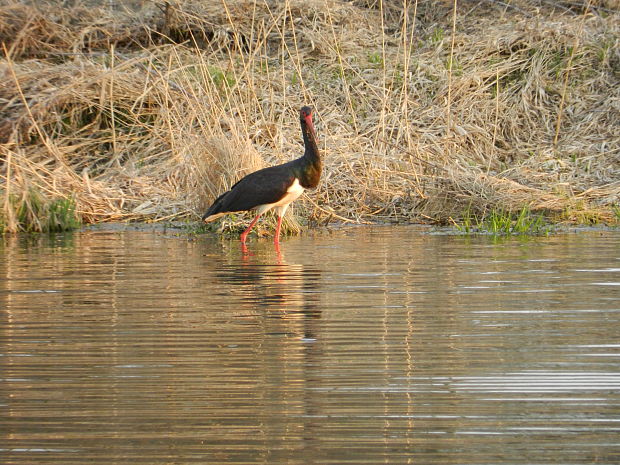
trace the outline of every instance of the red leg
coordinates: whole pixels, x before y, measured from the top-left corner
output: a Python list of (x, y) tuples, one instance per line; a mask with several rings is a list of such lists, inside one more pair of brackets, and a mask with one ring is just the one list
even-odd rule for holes
[(282, 257), (281, 253), (280, 244), (279, 242), (274, 242), (274, 247), (278, 261), (278, 265), (282, 263)]
[(279, 245), (279, 239), (281, 227), (282, 220), (282, 216), (278, 216), (278, 219), (276, 228), (275, 232), (274, 243), (277, 245)]
[(260, 217), (261, 216), (260, 214), (255, 217), (247, 228), (240, 236), (241, 241), (244, 245), (245, 244), (247, 236)]

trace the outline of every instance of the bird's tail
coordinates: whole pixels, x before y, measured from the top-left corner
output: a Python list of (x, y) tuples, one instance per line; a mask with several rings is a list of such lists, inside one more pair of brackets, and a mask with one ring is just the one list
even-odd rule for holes
[(222, 199), (226, 193), (218, 197), (209, 208), (202, 218), (202, 222), (208, 222), (213, 221), (218, 218), (226, 214), (226, 212), (221, 212), (222, 206)]
[(203, 215), (202, 220), (203, 222), (208, 223), (217, 219), (226, 214), (227, 213), (216, 213), (214, 214), (207, 214)]
[(207, 223), (212, 221), (224, 215), (224, 213), (216, 212), (212, 211), (215, 209), (211, 208), (202, 216), (202, 221)]

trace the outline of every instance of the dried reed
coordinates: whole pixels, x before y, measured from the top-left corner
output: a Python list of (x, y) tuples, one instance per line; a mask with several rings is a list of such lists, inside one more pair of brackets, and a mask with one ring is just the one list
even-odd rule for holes
[[(3, 230), (46, 229), (35, 214), (19, 217), (17, 208), (28, 208), (31, 193), (50, 202), (70, 198), (83, 222), (197, 218), (213, 198), (244, 174), (265, 165), (287, 161), (302, 154), (296, 112), (302, 104), (317, 108), (318, 132), (325, 158), (324, 178), (317, 192), (310, 194), (294, 209), (313, 221), (451, 221), (467, 209), (519, 211), (526, 205), (532, 210), (555, 214), (558, 220), (577, 220), (581, 211), (598, 220), (614, 220), (620, 194), (620, 16), (613, 2), (592, 4), (585, 11), (570, 4), (489, 1), (484, 3), (455, 2), (300, 0), (224, 0), (220, 3), (175, 1), (162, 8), (150, 2), (120, 11), (78, 4), (72, 8), (5, 0), (0, 9), (0, 41), (5, 45), (0, 65), (0, 192), (3, 202), (0, 220)], [(293, 218), (289, 228), (298, 229)]]

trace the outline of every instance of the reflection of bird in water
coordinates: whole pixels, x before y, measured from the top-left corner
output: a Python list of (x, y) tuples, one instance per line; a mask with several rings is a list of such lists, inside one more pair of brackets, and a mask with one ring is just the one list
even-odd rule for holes
[[(243, 300), (261, 306), (269, 306), (280, 303), (285, 305), (304, 306), (309, 296), (318, 289), (318, 283), (320, 276), (320, 271), (309, 269), (301, 265), (277, 264), (279, 265), (255, 264), (249, 263), (241, 266), (235, 265), (223, 265), (216, 273), (216, 277), (228, 284), (246, 287), (249, 292), (243, 294)], [(290, 310), (290, 308), (283, 308), (283, 310)]]
[[(293, 424), (298, 425), (300, 434), (314, 435), (316, 417), (320, 412), (321, 407), (315, 404), (312, 388), (319, 387), (323, 381), (321, 377), (324, 345), (321, 338), (324, 322), (321, 317), (321, 297), (324, 291), (321, 271), (315, 267), (302, 264), (286, 264), (279, 253), (277, 259), (271, 252), (267, 257), (259, 253), (226, 263), (211, 261), (216, 267), (210, 275), (220, 282), (218, 286), (235, 296), (233, 314), (243, 322), (254, 326), (258, 340), (254, 344), (255, 350), (252, 362), (256, 366), (259, 377), (269, 381), (257, 383), (260, 397), (265, 402), (259, 402), (256, 407), (263, 418), (279, 421), (281, 412), (286, 412)], [(292, 391), (300, 394), (291, 396)]]
[(231, 189), (218, 197), (203, 216), (203, 221), (210, 222), (228, 213), (243, 211), (255, 210), (257, 214), (248, 227), (240, 236), (241, 241), (244, 246), (247, 236), (262, 214), (271, 209), (275, 210), (278, 216), (278, 220), (274, 240), (275, 245), (279, 248), (279, 240), (282, 218), (291, 203), (299, 197), (305, 189), (314, 188), (318, 185), (320, 179), (322, 166), (312, 119), (312, 108), (304, 106), (300, 111), (300, 120), (305, 148), (305, 152), (303, 156), (287, 163), (262, 169), (247, 175), (231, 187)]
[[(242, 264), (221, 264), (214, 276), (221, 281), (223, 285), (228, 286), (234, 285), (237, 289), (236, 294), (242, 306), (250, 307), (254, 311), (259, 311), (271, 318), (286, 320), (304, 320), (320, 318), (321, 312), (319, 307), (320, 285), (321, 272), (301, 264), (272, 264), (243, 262)], [(309, 326), (304, 325), (302, 338), (314, 338), (314, 333)], [(293, 331), (299, 335), (299, 329), (294, 329), (288, 325), (286, 332)]]

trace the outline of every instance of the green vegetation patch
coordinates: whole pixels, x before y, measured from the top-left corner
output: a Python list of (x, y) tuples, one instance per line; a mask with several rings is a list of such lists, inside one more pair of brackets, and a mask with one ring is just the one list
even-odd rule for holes
[(526, 205), (519, 212), (512, 212), (501, 209), (493, 209), (486, 214), (478, 215), (469, 208), (464, 212), (461, 222), (456, 223), (456, 228), (464, 234), (489, 234), (498, 236), (515, 235), (548, 235), (552, 230), (552, 226), (547, 222), (542, 214), (533, 214)]
[(21, 196), (11, 195), (8, 202), (10, 211), (9, 215), (5, 215), (0, 218), (0, 231), (4, 232), (18, 230), (24, 232), (61, 232), (76, 229), (81, 226), (81, 222), (76, 212), (76, 205), (74, 197), (48, 199), (43, 196), (35, 189), (31, 189)]

